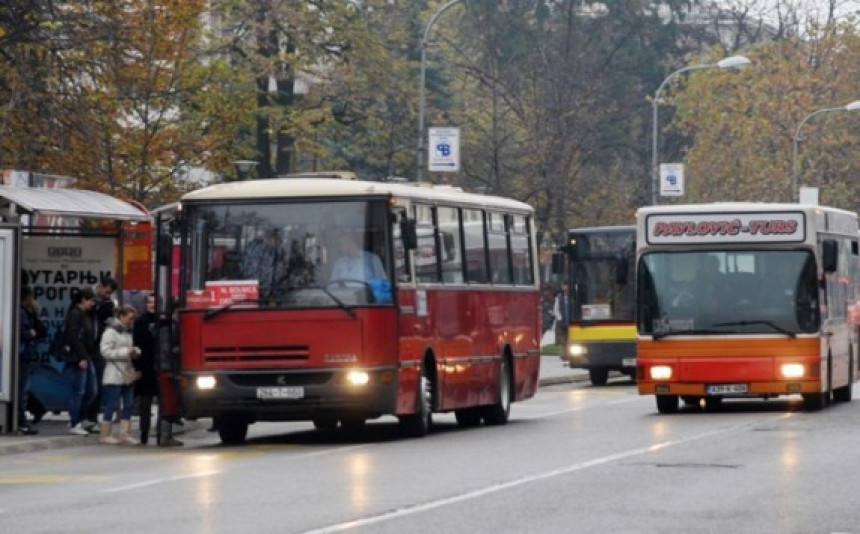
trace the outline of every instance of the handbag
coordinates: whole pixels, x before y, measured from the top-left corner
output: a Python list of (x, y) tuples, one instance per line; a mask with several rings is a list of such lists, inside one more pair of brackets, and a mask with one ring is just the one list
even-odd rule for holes
[(141, 377), (142, 373), (132, 367), (130, 368), (121, 368), (116, 361), (110, 361), (117, 369), (120, 373), (124, 383), (130, 384), (136, 381)]

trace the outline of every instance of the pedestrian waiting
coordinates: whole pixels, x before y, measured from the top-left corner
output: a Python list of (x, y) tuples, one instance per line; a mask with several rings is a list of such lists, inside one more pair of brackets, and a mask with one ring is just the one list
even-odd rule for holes
[[(134, 367), (133, 360), (141, 356), (141, 350), (133, 344), (132, 330), (136, 314), (135, 308), (125, 304), (117, 310), (115, 317), (108, 320), (100, 344), (100, 352), (105, 361), (105, 366), (102, 387), (102, 420), (100, 424), (100, 443), (134, 445), (140, 444), (131, 434), (131, 418), (133, 409), (134, 383), (141, 375)], [(120, 406), (120, 430), (118, 439), (113, 436), (113, 421), (114, 413), (118, 405)]]

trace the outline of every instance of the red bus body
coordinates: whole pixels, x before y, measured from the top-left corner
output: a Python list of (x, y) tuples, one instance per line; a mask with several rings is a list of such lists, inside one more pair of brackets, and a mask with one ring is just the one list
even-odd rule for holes
[[(258, 421), (313, 421), (318, 428), (351, 427), (384, 415), (397, 416), (409, 435), (424, 435), (415, 418), (424, 413), (454, 412), (460, 425), (506, 423), (510, 403), (530, 398), (537, 390), (540, 359), (540, 323), (535, 242), (530, 207), (516, 201), (465, 193), (455, 189), (323, 179), (277, 179), (242, 185), (230, 184), (227, 194), (216, 187), (187, 195), (185, 234), (163, 235), (159, 242), (172, 252), (160, 256), (160, 287), (174, 295), (177, 306), (172, 337), (183, 416), (189, 418), (214, 417), (224, 442), (242, 441), (248, 424)], [(288, 219), (304, 209), (309, 213), (301, 222), (302, 252), (314, 261), (313, 283), (293, 282), (276, 287), (235, 275), (238, 253), (245, 251), (264, 214), (289, 232), (298, 224)], [(355, 208), (362, 201), (359, 221), (372, 220), (364, 230), (366, 249), (380, 255), (391, 280), (390, 296), (383, 297), (327, 280), (322, 273), (331, 273), (334, 252), (325, 233), (315, 226)], [(212, 303), (209, 291), (214, 284), (253, 284), (253, 300)], [(424, 215), (423, 234), (409, 249), (400, 234), (404, 221)], [(278, 204), (297, 197), (294, 209)], [(482, 221), (483, 234), (475, 230), (478, 215)], [(160, 224), (162, 232), (179, 224)], [(205, 238), (189, 238), (196, 231)], [(328, 209), (335, 215), (317, 214)], [(175, 253), (183, 254), (177, 265)]]

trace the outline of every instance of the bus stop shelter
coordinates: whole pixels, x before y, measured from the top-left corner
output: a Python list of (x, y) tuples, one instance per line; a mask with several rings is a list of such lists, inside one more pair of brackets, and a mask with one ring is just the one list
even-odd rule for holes
[(70, 385), (63, 377), (64, 364), (58, 362), (49, 353), (51, 341), (59, 332), (74, 291), (81, 287), (94, 285), (104, 276), (113, 276), (122, 288), (151, 289), (151, 218), (145, 208), (100, 192), (84, 190), (0, 186), (0, 318), (0, 432), (7, 433), (17, 429), (16, 417), (20, 291), (24, 281), (33, 287), (40, 310), (40, 317), (48, 328), (48, 338), (39, 342), (38, 361), (31, 364), (33, 372), (31, 390), (48, 411), (65, 411)]

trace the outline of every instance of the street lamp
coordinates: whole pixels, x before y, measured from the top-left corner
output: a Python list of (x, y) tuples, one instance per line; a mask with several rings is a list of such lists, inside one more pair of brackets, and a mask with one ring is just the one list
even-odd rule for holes
[(659, 187), (658, 138), (658, 106), (661, 92), (672, 77), (689, 71), (707, 69), (717, 68), (722, 70), (735, 68), (737, 69), (745, 67), (751, 64), (750, 60), (743, 56), (732, 56), (713, 63), (695, 65), (682, 68), (673, 72), (666, 77), (655, 92), (652, 104), (652, 128), (652, 205), (657, 205), (657, 194)]
[(418, 120), (417, 166), (417, 181), (421, 181), (423, 173), (424, 157), (423, 159), (424, 141), (424, 129), (426, 98), (425, 94), (426, 72), (426, 50), (429, 45), (429, 35), (432, 26), (439, 17), (448, 9), (454, 5), (464, 0), (452, 0), (439, 8), (426, 25), (424, 34), (421, 42), (420, 73), (420, 90)]
[(238, 180), (242, 181), (255, 169), (258, 164), (258, 161), (248, 160), (237, 160), (232, 162), (236, 171)]
[(798, 144), (800, 137), (801, 128), (810, 119), (817, 115), (830, 112), (843, 111), (853, 111), (860, 110), (860, 100), (856, 100), (844, 106), (819, 109), (807, 115), (798, 125), (793, 138), (792, 165), (793, 173), (792, 182), (791, 199), (798, 199), (798, 179), (799, 175), (798, 158)]

